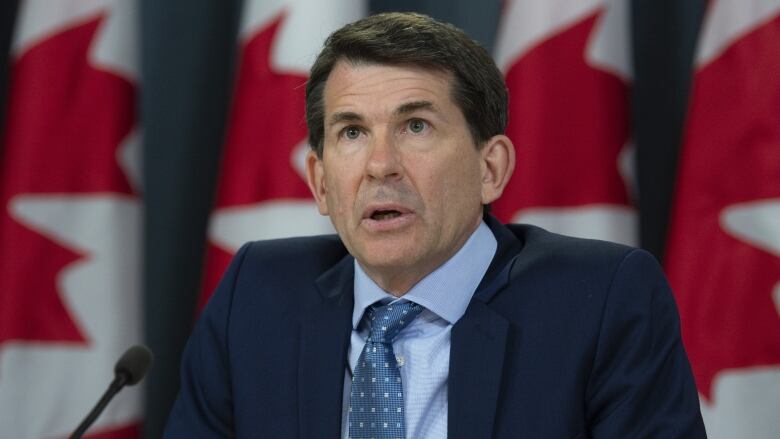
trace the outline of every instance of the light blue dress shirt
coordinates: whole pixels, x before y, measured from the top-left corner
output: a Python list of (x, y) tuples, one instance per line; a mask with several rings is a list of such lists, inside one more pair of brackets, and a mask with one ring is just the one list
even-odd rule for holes
[[(497, 249), (497, 241), (486, 224), (482, 222), (458, 252), (441, 266), (418, 282), (403, 298), (424, 306), (425, 310), (398, 335), (393, 342), (393, 348), (399, 363), (404, 392), (406, 439), (447, 438), (447, 382), (449, 369), (450, 335), (452, 327), (464, 314), (472, 296), (487, 270)], [(368, 335), (368, 324), (362, 321), (364, 310), (377, 301), (393, 301), (400, 300), (381, 289), (363, 270), (355, 260), (354, 292), (355, 300), (352, 319), (353, 327), (348, 355), (349, 367), (345, 375), (342, 420), (342, 438), (348, 438), (347, 422), (351, 377)]]

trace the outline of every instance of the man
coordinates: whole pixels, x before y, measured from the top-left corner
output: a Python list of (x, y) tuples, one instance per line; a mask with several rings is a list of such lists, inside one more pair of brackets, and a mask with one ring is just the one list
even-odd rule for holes
[(678, 318), (672, 295), (654, 259), (645, 252), (609, 243), (568, 238), (528, 226), (503, 226), (483, 211), (499, 197), (514, 169), (514, 149), (505, 132), (507, 95), (502, 78), (487, 52), (454, 27), (414, 14), (381, 14), (350, 24), (330, 36), (313, 66), (307, 89), (307, 121), (312, 149), (307, 159), (308, 182), (321, 213), (330, 217), (339, 235), (248, 243), (238, 253), (190, 339), (183, 359), (181, 392), (169, 419), (166, 437), (376, 438), (614, 438), (637, 437), (688, 438), (705, 437), (692, 375), (680, 338)]

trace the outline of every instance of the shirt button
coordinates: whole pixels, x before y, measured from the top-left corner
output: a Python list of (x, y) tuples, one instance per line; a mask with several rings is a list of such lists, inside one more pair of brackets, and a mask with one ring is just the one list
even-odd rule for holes
[(403, 356), (396, 356), (397, 366), (400, 367), (404, 366), (405, 362), (405, 360)]

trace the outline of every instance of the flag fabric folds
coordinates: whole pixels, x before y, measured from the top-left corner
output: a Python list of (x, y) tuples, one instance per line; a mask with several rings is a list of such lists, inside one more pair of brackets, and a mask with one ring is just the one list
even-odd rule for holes
[(717, 0), (710, 3), (700, 36), (685, 137), (681, 153), (667, 249), (666, 268), (680, 308), (683, 336), (700, 392), (705, 423), (710, 438), (776, 438), (780, 432), (780, 418), (776, 415), (780, 402), (780, 80), (780, 0)]
[[(0, 436), (19, 438), (65, 437), (74, 429), (113, 379), (113, 365), (121, 353), (131, 344), (141, 342), (139, 249), (141, 226), (140, 177), (136, 123), (137, 65), (135, 54), (135, 3), (126, 0), (60, 1), (29, 0), (20, 3), (11, 52), (10, 88), (5, 120), (0, 179), (0, 367)], [(141, 390), (132, 388), (119, 396), (90, 430), (106, 438), (138, 438), (141, 415)]]
[(249, 0), (245, 2), (239, 34), (240, 48), (238, 70), (226, 141), (223, 150), (215, 206), (210, 218), (201, 307), (210, 296), (232, 256), (241, 244), (251, 240), (328, 233), (334, 232), (328, 218), (319, 215), (305, 181), (304, 162), (308, 147), (304, 107), (305, 85), (309, 68), (327, 35), (334, 30), (366, 14), (366, 6), (362, 0), (343, 0), (335, 2), (277, 1)]
[(496, 61), (505, 74), (510, 96), (508, 135), (515, 143), (517, 155), (517, 169), (503, 196), (494, 204), (494, 212), (504, 221), (533, 223), (559, 233), (636, 244), (636, 211), (632, 206), (631, 185), (633, 170), (628, 118), (628, 93), (631, 76), (628, 2), (604, 0), (558, 0), (546, 2), (523, 0), (505, 1), (496, 50)]

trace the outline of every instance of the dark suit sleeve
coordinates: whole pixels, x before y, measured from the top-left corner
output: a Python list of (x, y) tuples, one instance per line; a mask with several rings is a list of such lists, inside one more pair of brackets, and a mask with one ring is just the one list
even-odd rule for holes
[(169, 415), (164, 438), (226, 438), (234, 436), (233, 412), (228, 345), (228, 325), (235, 284), (249, 245), (245, 245), (237, 253), (195, 327), (186, 347), (182, 358), (180, 392)]
[(586, 394), (592, 438), (706, 438), (700, 411), (698, 396), (690, 367), (681, 339), (678, 312), (670, 289), (660, 268), (654, 258), (645, 251), (635, 250), (628, 254), (620, 264), (613, 278), (605, 305), (593, 367)]

